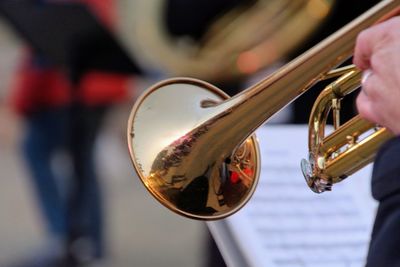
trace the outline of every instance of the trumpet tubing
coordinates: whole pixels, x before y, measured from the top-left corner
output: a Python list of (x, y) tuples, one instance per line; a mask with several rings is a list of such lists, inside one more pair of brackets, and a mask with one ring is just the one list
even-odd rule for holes
[[(303, 161), (303, 171), (311, 188), (316, 192), (329, 190), (331, 184), (356, 171), (344, 161), (340, 161), (340, 157), (354, 157), (355, 161), (366, 158), (370, 159), (374, 156), (370, 149), (363, 149), (362, 155), (356, 158), (358, 143), (350, 147), (347, 154), (337, 155), (340, 150), (332, 141), (341, 139), (342, 135), (356, 137), (337, 122), (340, 137), (332, 136), (324, 137), (325, 114), (332, 108), (335, 115), (337, 102), (332, 99), (355, 89), (359, 81), (359, 72), (353, 68), (331, 70), (351, 56), (357, 35), (365, 28), (397, 13), (400, 0), (384, 0), (345, 27), (260, 82), (231, 98), (209, 83), (189, 78), (179, 78), (163, 81), (148, 89), (136, 102), (129, 117), (127, 133), (130, 155), (137, 174), (150, 193), (164, 205), (178, 214), (196, 219), (211, 220), (223, 218), (237, 211), (249, 200), (255, 189), (258, 180), (260, 168), (260, 157), (254, 131), (278, 111), (308, 90), (312, 85), (321, 80), (340, 75), (339, 80), (331, 86), (314, 109), (310, 125), (310, 161)], [(385, 130), (381, 130), (376, 133), (384, 140), (388, 137)], [(353, 124), (368, 128), (364, 123), (356, 120)], [(325, 145), (331, 143), (332, 149)]]
[[(331, 190), (332, 184), (339, 182), (371, 162), (374, 158), (377, 150), (381, 144), (393, 136), (387, 129), (379, 127), (357, 116), (340, 126), (340, 101), (347, 95), (359, 88), (361, 80), (361, 73), (352, 65), (337, 69), (329, 74), (329, 78), (341, 75), (338, 79), (327, 86), (321, 93), (317, 99), (310, 114), (309, 129), (309, 155), (308, 160), (302, 159), (301, 164), (302, 172), (309, 186), (314, 192), (319, 193)], [(334, 131), (329, 135), (325, 137), (325, 128), (328, 114), (332, 110), (333, 115)], [(360, 140), (362, 135), (368, 135), (361, 140)]]

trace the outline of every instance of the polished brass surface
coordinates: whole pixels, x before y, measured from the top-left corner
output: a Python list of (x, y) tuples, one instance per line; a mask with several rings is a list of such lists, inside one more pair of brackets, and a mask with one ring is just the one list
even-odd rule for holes
[[(384, 0), (345, 27), (265, 79), (235, 96), (229, 99), (218, 89), (208, 83), (193, 79), (181, 78), (167, 80), (153, 86), (137, 101), (130, 115), (128, 126), (128, 139), (130, 154), (136, 171), (146, 187), (160, 202), (175, 212), (191, 218), (208, 220), (222, 218), (231, 214), (241, 208), (255, 190), (259, 172), (259, 156), (256, 139), (252, 133), (274, 114), (306, 91), (316, 82), (333, 75), (332, 69), (349, 57), (352, 53), (356, 37), (365, 28), (397, 12), (400, 0)], [(329, 169), (321, 173), (321, 177), (314, 177), (314, 166), (325, 167), (325, 159), (316, 158), (317, 162), (303, 164), (303, 171), (311, 183), (315, 181), (314, 190), (325, 189), (331, 181), (329, 174), (338, 178), (342, 175), (335, 172), (335, 168), (341, 169), (345, 175), (353, 171), (342, 170), (349, 164), (336, 162), (340, 155), (333, 159)], [(336, 71), (342, 75), (331, 87), (331, 95), (341, 95), (353, 90), (359, 79), (358, 71), (351, 68), (349, 72)], [(310, 139), (312, 145), (324, 144), (318, 131), (323, 127), (319, 124), (325, 121), (324, 116), (316, 115), (318, 122), (311, 122), (310, 127), (314, 129)], [(327, 112), (326, 108), (321, 108), (323, 115)], [(378, 135), (386, 130), (378, 130)], [(311, 147), (310, 152), (318, 151)], [(355, 150), (353, 145), (348, 151)], [(369, 158), (367, 154), (360, 158)], [(325, 146), (324, 151), (330, 151)], [(325, 100), (321, 102), (332, 103)]]
[[(340, 100), (360, 87), (361, 77), (361, 72), (352, 65), (330, 73), (329, 78), (333, 78), (335, 74), (340, 77), (326, 87), (320, 94), (315, 103), (311, 112), (309, 124), (309, 162), (303, 160), (302, 164), (309, 165), (306, 167), (305, 177), (308, 184), (312, 190), (318, 193), (331, 189), (332, 184), (339, 182), (363, 167), (373, 161), (377, 150), (383, 142), (393, 136), (388, 130), (379, 127), (357, 116), (353, 118), (340, 127), (339, 122), (340, 110)], [(329, 113), (332, 109), (334, 120), (334, 131), (326, 137), (325, 128)]]
[[(179, 78), (164, 81), (150, 88), (144, 96), (138, 100), (129, 119), (128, 132), (128, 139), (130, 151), (134, 165), (144, 184), (157, 199), (167, 207), (185, 216), (200, 219), (216, 219), (224, 217), (238, 210), (243, 202), (247, 202), (254, 190), (259, 176), (259, 156), (258, 145), (255, 136), (248, 138), (242, 145), (238, 146), (243, 140), (238, 140), (233, 131), (225, 128), (233, 121), (224, 121), (219, 118), (229, 115), (229, 111), (224, 111), (220, 103), (229, 97), (217, 88), (207, 83), (198, 80), (185, 78)], [(218, 138), (224, 134), (223, 141)]]
[(134, 50), (135, 54), (148, 69), (166, 71), (168, 76), (187, 76), (219, 82), (246, 77), (274, 63), (295, 50), (317, 30), (331, 13), (337, 0), (260, 0), (246, 1), (241, 5), (219, 15), (206, 30), (204, 36), (199, 40), (194, 40), (187, 36), (176, 37), (170, 35), (164, 26), (164, 0), (137, 0), (137, 7), (133, 15), (134, 20), (131, 26), (134, 36), (129, 43)]

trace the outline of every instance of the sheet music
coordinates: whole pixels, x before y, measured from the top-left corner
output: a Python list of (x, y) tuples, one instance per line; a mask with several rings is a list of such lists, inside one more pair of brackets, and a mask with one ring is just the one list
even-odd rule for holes
[(219, 223), (209, 223), (212, 232), (229, 266), (237, 266), (235, 262), (229, 260), (233, 253), (241, 253), (244, 261), (250, 266), (259, 267), (359, 267), (364, 266), (376, 204), (370, 196), (369, 189), (371, 165), (342, 182), (333, 186), (333, 191), (320, 194), (313, 193), (306, 184), (300, 170), (300, 162), (301, 158), (307, 157), (307, 129), (303, 126), (265, 126), (257, 132), (262, 156), (262, 166), (261, 177), (256, 192), (248, 204), (240, 211), (222, 222), (232, 236), (231, 242), (236, 242), (238, 252), (226, 247), (226, 238), (222, 240), (215, 228)]

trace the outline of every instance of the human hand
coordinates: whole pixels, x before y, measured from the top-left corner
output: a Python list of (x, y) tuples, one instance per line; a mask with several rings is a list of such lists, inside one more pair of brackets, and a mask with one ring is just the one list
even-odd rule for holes
[(362, 84), (362, 89), (357, 98), (357, 106), (359, 113), (363, 118), (388, 128), (398, 136), (400, 133), (400, 17), (395, 17), (365, 30), (359, 34), (356, 43), (353, 61), (356, 66), (365, 72), (370, 71), (369, 77), (364, 77)]

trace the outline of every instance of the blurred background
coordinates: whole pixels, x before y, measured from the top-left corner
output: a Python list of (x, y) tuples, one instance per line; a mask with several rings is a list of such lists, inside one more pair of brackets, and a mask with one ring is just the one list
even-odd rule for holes
[[(132, 97), (120, 105), (115, 105), (104, 119), (104, 124), (98, 137), (95, 153), (98, 168), (97, 172), (102, 191), (104, 218), (104, 228), (106, 248), (105, 266), (205, 266), (206, 238), (207, 231), (203, 223), (182, 218), (171, 213), (149, 196), (136, 176), (129, 158), (125, 137), (127, 120), (134, 98)], [(4, 17), (0, 17), (0, 162), (1, 177), (0, 194), (0, 266), (13, 266), (27, 261), (34, 262), (33, 258), (38, 258), (47, 250), (48, 234), (45, 219), (42, 214), (32, 182), (30, 170), (25, 161), (21, 147), (21, 141), (24, 137), (26, 129), (24, 118), (14, 112), (10, 99), (14, 86), (17, 71), (25, 55), (26, 42)], [(143, 77), (134, 82), (128, 91), (133, 95), (155, 81), (150, 77)], [(126, 1), (119, 4), (128, 8), (131, 4)]]
[[(130, 110), (138, 95), (155, 82), (171, 76), (189, 76), (204, 79), (215, 84), (232, 95), (245, 88), (319, 41), (378, 1), (335, 1), (331, 0), (277, 1), (237, 0), (233, 1), (177, 0), (114, 0), (66, 1), (2, 0), (0, 7), (0, 125), (0, 266), (224, 266), (205, 224), (177, 216), (160, 205), (147, 193), (137, 177), (131, 164), (126, 143), (126, 125)], [(301, 97), (279, 122), (305, 123), (318, 90)], [(49, 262), (66, 253), (70, 258), (67, 263)], [(54, 189), (41, 176), (58, 181)], [(351, 102), (347, 107), (349, 118), (354, 108)], [(73, 218), (83, 218), (77, 222), (71, 219), (71, 213)]]
[[(206, 229), (204, 224), (176, 216), (161, 206), (145, 192), (145, 188), (135, 176), (129, 157), (125, 140), (125, 127), (131, 103), (117, 108), (108, 114), (96, 148), (96, 159), (99, 167), (98, 172), (103, 191), (105, 215), (105, 227), (108, 255), (107, 266), (203, 266), (204, 258)], [(29, 179), (30, 174), (20, 152), (20, 143), (24, 130), (24, 125), (20, 118), (12, 112), (7, 104), (11, 79), (21, 57), (22, 43), (11, 31), (2, 19), (0, 33), (0, 47), (1, 52), (0, 73), (0, 168), (1, 172), (0, 205), (1, 218), (0, 223), (0, 266), (6, 266), (18, 260), (38, 252), (41, 246), (45, 246), (46, 238), (46, 232), (42, 216), (32, 189), (32, 185)], [(181, 230), (185, 235), (179, 234)]]

